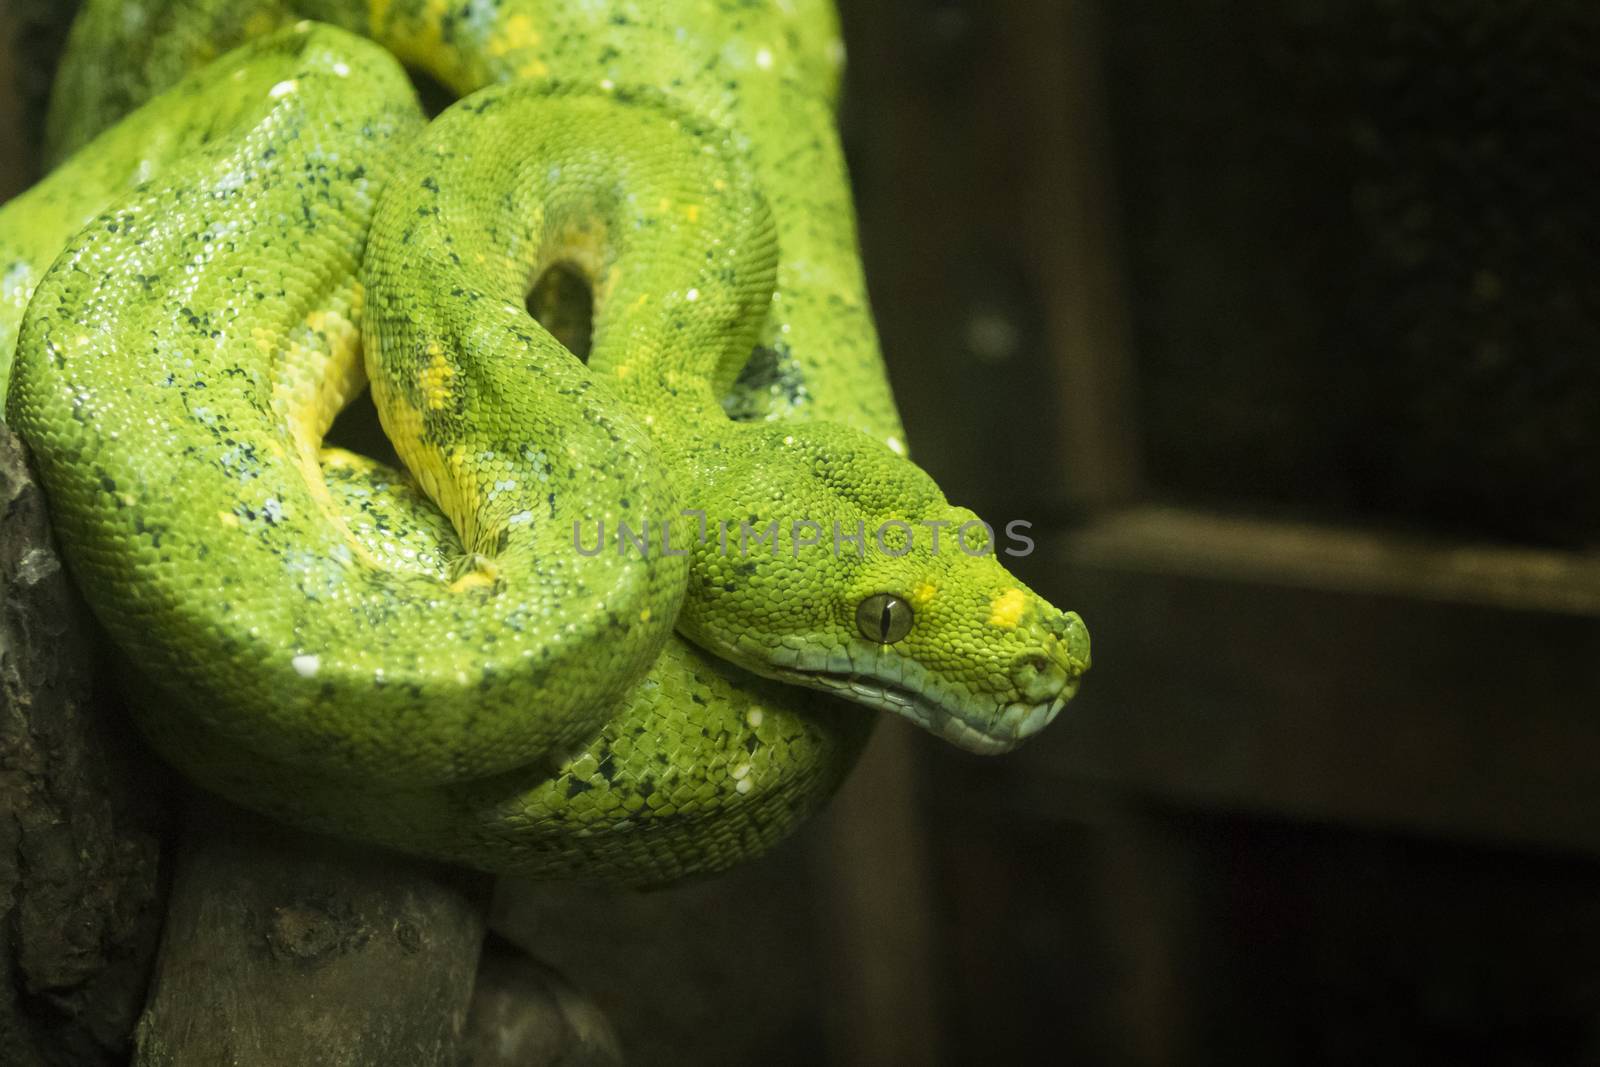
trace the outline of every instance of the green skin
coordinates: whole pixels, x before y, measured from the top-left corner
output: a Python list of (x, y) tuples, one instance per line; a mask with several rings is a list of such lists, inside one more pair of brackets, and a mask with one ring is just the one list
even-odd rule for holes
[[(1054, 718), (1089, 664), (1087, 632), (983, 556), (953, 549), (951, 531), (972, 519), (904, 457), (864, 298), (831, 102), (837, 78), (837, 33), (825, 5), (476, 3), (441, 22), (424, 3), (298, 4), (298, 11), (372, 35), (378, 46), (323, 23), (288, 24), (281, 7), (199, 1), (146, 5), (91, 0), (75, 29), (51, 128), (63, 153), (86, 143), (43, 183), (0, 211), (0, 353), (21, 327), (7, 416), (34, 449), (70, 562), (92, 604), (136, 669), (141, 723), (160, 751), (203, 785), (287, 820), (481, 868), (647, 884), (726, 866), (772, 845), (823, 801), (851, 765), (877, 708), (898, 712), (974, 751), (1004, 751)], [(556, 265), (576, 270), (595, 293), (594, 341), (585, 366), (524, 311), (525, 295)], [(367, 385), (408, 475), (321, 443), (333, 419)], [(465, 94), (493, 81), (426, 125), (396, 55)], [(875, 530), (892, 520), (918, 528), (910, 546), (836, 550), (826, 530)], [(742, 552), (698, 531), (686, 508), (778, 536)], [(652, 551), (616, 545), (618, 523), (656, 530)], [(882, 594), (898, 597), (889, 641), (873, 631)], [(939, 552), (920, 523), (947, 523)]]

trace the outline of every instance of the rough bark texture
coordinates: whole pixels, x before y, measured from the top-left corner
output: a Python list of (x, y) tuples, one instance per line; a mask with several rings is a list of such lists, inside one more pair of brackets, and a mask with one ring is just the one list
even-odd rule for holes
[[(127, 1062), (128, 1040), (149, 983), (150, 1001), (139, 1026), (135, 1063), (143, 1065), (388, 1065), (608, 1064), (621, 1062), (605, 1019), (555, 974), (506, 948), (491, 955), (475, 983), (490, 887), (486, 878), (291, 831), (206, 797), (192, 797), (161, 930), (164, 885), (161, 847), (174, 779), (135, 735), (119, 699), (95, 680), (109, 654), (67, 578), (51, 541), (43, 496), (29, 473), (22, 444), (0, 426), (0, 814), (0, 1061), (10, 1067), (93, 1067)], [(158, 931), (162, 947), (152, 980)]]
[(625, 1061), (617, 1035), (597, 1005), (556, 971), (526, 956), (518, 947), (493, 936), (484, 948), (462, 1051), (461, 1067), (617, 1067)]
[(139, 1009), (159, 924), (163, 768), (145, 753), (113, 698), (95, 688), (91, 666), (99, 649), (51, 543), (42, 494), (28, 473), (22, 446), (0, 426), (0, 746), (0, 1019), (0, 1061), (18, 1067), (63, 1064), (85, 1067), (124, 1060), (126, 1035)]
[[(51, 541), (45, 503), (17, 439), (0, 426), (0, 813), (0, 1062), (11, 1067), (96, 1067), (127, 1062), (128, 1041), (149, 983), (164, 896), (162, 850), (172, 775), (139, 741), (116, 695), (95, 681), (109, 655), (76, 595)], [(195, 798), (183, 837), (148, 1011), (141, 1022), (135, 1063), (167, 1065), (454, 1065), (460, 1057), (489, 896), (485, 879), (290, 831), (204, 798)], [(606, 1063), (614, 1044), (598, 1015), (535, 964), (498, 955), (487, 969), (472, 1029), (472, 1064)]]
[(231, 1063), (262, 1067), (338, 1064), (359, 1067), (455, 1065), (483, 937), (490, 886), (480, 877), (288, 830), (215, 800), (196, 800), (184, 829), (149, 1007), (139, 1024), (134, 1062), (141, 1067), (203, 1067)]

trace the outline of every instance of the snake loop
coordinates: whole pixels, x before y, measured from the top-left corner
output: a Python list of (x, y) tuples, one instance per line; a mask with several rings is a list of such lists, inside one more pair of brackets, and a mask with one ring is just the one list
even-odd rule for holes
[[(589, 5), (493, 0), (448, 16), (427, 3), (263, 2), (89, 0), (58, 88), (55, 128), (67, 146), (107, 126), (28, 195), (0, 210), (0, 352), (21, 325), (7, 417), (34, 449), (73, 572), (129, 662), (140, 721), (160, 752), (203, 785), (294, 822), (485, 868), (651, 883), (731, 864), (782, 837), (838, 784), (879, 708), (976, 751), (1003, 751), (1046, 725), (1073, 693), (1088, 662), (1087, 631), (1009, 575), (994, 556), (914, 541), (911, 530), (976, 524), (904, 457), (866, 312), (830, 107), (837, 69), (831, 13), (813, 0), (763, 7), (739, 2)], [(525, 311), (529, 288), (552, 267), (576, 271), (594, 294), (593, 350), (580, 361)], [(367, 386), (405, 471), (324, 444), (336, 415)], [(579, 551), (573, 530), (671, 525), (682, 552)], [(397, 56), (427, 67), (466, 96), (426, 125)], [(837, 530), (907, 530), (887, 552), (840, 553)], [(754, 551), (682, 525), (684, 514), (765, 532)], [(95, 59), (118, 53), (135, 61), (97, 71)]]

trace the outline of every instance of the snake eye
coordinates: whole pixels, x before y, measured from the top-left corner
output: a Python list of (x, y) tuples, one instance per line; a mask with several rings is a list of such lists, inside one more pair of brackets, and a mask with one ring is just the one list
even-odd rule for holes
[(913, 610), (905, 600), (890, 594), (876, 594), (865, 599), (857, 606), (856, 619), (860, 631), (867, 640), (880, 644), (892, 644), (904, 638), (911, 629), (913, 621)]

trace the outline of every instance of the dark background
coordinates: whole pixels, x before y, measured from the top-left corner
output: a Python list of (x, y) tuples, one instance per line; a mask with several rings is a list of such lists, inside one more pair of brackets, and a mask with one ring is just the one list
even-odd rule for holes
[[(845, 123), (871, 291), (913, 450), (952, 496), (995, 521), (1032, 520), (1040, 549), (1018, 569), (1056, 604), (1081, 610), (1094, 635), (1096, 665), (1068, 714), (1016, 755), (984, 761), (888, 722), (831, 812), (766, 860), (711, 882), (645, 895), (507, 886), (498, 925), (595, 997), (639, 1063), (952, 1064), (1038, 1060), (1090, 1064), (1583, 1064), (1600, 1062), (1600, 451), (1600, 199), (1600, 7), (1561, 0), (840, 0), (851, 60)], [(29, 181), (29, 110), (45, 80), (23, 63), (18, 96), (0, 95), (0, 197)], [(61, 16), (33, 14), (12, 44), (45, 67)]]
[(1600, 1063), (1600, 700), (1600, 556), (1600, 367), (1598, 337), (1600, 9), (1582, 3), (1469, 0), (1049, 0), (845, 3), (852, 64), (846, 126), (873, 297), (913, 449), (949, 492), (993, 518), (1031, 517), (1049, 531), (1024, 576), (1090, 622), (1097, 661), (1076, 704), (1032, 746), (997, 762), (970, 760), (915, 737), (912, 811), (923, 836), (932, 1024), (944, 1063), (1041, 1054), (1081, 1063)]

